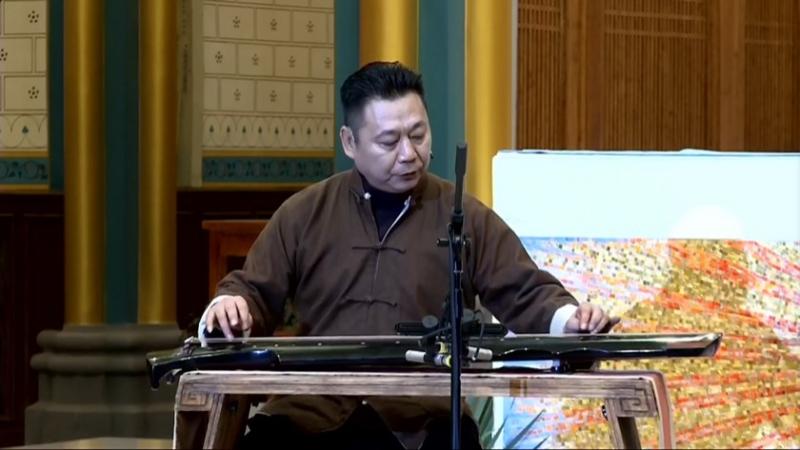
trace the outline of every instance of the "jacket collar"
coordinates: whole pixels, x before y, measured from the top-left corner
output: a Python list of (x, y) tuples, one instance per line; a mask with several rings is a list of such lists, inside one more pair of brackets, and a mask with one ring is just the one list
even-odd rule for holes
[[(359, 198), (363, 198), (365, 193), (364, 185), (361, 179), (361, 175), (355, 167), (353, 167), (348, 176), (348, 183), (350, 191)], [(424, 192), (428, 182), (429, 176), (427, 170), (425, 170), (416, 186), (411, 192), (412, 205), (419, 202)]]

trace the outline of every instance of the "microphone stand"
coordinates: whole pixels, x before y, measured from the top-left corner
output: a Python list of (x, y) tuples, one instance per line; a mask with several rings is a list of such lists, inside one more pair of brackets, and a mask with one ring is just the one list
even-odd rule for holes
[(446, 335), (449, 328), (451, 363), (451, 415), (452, 449), (461, 449), (461, 380), (463, 349), (464, 342), (462, 336), (463, 296), (462, 288), (463, 260), (463, 255), (465, 240), (463, 233), (464, 214), (462, 201), (463, 189), (463, 180), (465, 173), (467, 147), (465, 143), (460, 143), (456, 148), (455, 186), (454, 205), (450, 223), (448, 227), (448, 238), (438, 240), (438, 246), (449, 246), (450, 264), (450, 281), (448, 301), (445, 307), (446, 312), (442, 322), (447, 321), (447, 312), (449, 312), (449, 324), (445, 323), (444, 330)]
[[(451, 441), (453, 449), (461, 449), (461, 375), (464, 358), (470, 356), (476, 360), (491, 360), (491, 352), (487, 355), (479, 346), (469, 347), (467, 341), (470, 334), (479, 332), (482, 337), (486, 331), (492, 335), (505, 336), (505, 327), (492, 324), (485, 325), (475, 317), (469, 319), (468, 323), (463, 323), (464, 311), (462, 285), (464, 250), (469, 243), (463, 232), (464, 217), (463, 206), (463, 181), (466, 170), (467, 145), (463, 143), (457, 146), (456, 152), (454, 204), (447, 238), (437, 239), (437, 246), (449, 248), (449, 289), (441, 321), (432, 316), (425, 316), (421, 323), (412, 322), (396, 324), (395, 328), (398, 333), (409, 335), (420, 335), (421, 351), (407, 351), (406, 360), (411, 362), (450, 367), (451, 377)], [(467, 339), (463, 335), (466, 327)]]

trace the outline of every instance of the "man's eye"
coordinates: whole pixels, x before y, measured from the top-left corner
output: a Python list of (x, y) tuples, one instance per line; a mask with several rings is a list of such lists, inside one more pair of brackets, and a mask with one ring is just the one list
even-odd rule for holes
[(384, 142), (379, 142), (379, 146), (380, 145), (385, 148), (394, 148), (397, 144), (398, 141), (394, 140), (396, 141)]
[(416, 142), (420, 142), (424, 140), (425, 136), (424, 134), (419, 134), (421, 135), (413, 135), (412, 134), (411, 139)]

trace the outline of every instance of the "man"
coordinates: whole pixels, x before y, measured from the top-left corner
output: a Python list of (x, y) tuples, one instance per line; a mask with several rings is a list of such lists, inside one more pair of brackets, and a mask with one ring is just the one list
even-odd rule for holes
[[(418, 321), (426, 315), (440, 316), (448, 288), (448, 250), (436, 246), (436, 239), (446, 235), (453, 202), (453, 185), (427, 172), (432, 140), (421, 76), (397, 63), (376, 62), (365, 66), (347, 78), (340, 90), (345, 117), (339, 134), (346, 154), (356, 163), (353, 171), (337, 174), (292, 196), (276, 212), (250, 250), (243, 270), (233, 272), (219, 283), (216, 296), (203, 315), (206, 331), (217, 327), (230, 339), (236, 330), (268, 335), (283, 315), (285, 300), (291, 299), (297, 319), (311, 335), (393, 335), (395, 323)], [(579, 304), (553, 276), (537, 268), (514, 233), (494, 212), (469, 195), (464, 197), (465, 233), (472, 241), (465, 258), (464, 292), (466, 305), (474, 305), (475, 297), (513, 332), (557, 333), (598, 332), (612, 321), (597, 305)], [(402, 448), (397, 438), (426, 437), (422, 448), (449, 447), (448, 399), (379, 398), (276, 396), (267, 401), (265, 413), (251, 420), (251, 432), (244, 438), (243, 445), (274, 444), (379, 448)], [(479, 446), (475, 423), (465, 418), (463, 445), (467, 448)], [(425, 429), (427, 436), (414, 433)]]

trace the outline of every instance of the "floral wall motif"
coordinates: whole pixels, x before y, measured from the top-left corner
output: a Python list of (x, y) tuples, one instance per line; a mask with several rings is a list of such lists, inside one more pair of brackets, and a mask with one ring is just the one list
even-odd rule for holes
[(47, 98), (47, 1), (3, 0), (0, 4), (0, 159), (0, 184), (47, 184), (48, 121)]
[[(195, 77), (194, 103), (201, 111), (192, 124), (193, 145), (191, 149), (195, 161), (202, 160), (198, 166), (202, 182), (224, 182), (224, 177), (209, 177), (207, 159), (236, 159), (238, 165), (244, 164), (242, 157), (282, 158), (284, 152), (291, 152), (290, 157), (319, 159), (332, 158), (334, 145), (334, 59), (333, 0), (203, 0), (200, 10), (192, 13), (194, 31), (190, 45), (199, 47), (193, 50)], [(262, 176), (249, 180), (256, 183), (265, 182)]]

